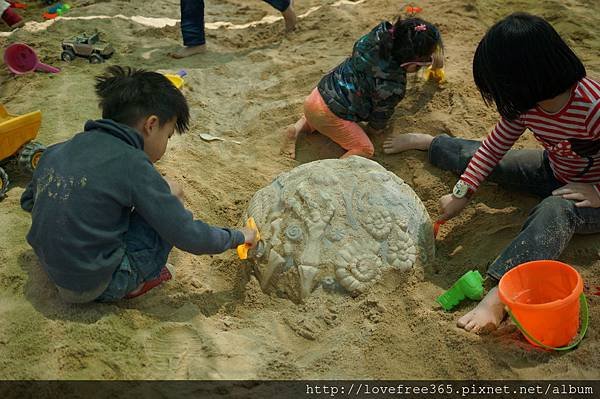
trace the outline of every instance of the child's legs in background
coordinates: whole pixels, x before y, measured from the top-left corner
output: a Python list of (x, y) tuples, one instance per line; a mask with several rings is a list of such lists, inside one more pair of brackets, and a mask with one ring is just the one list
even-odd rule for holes
[(286, 10), (290, 5), (290, 0), (262, 0), (268, 3), (273, 7), (279, 11), (282, 12)]
[(136, 290), (142, 283), (157, 278), (167, 261), (172, 246), (162, 239), (158, 234), (135, 210), (131, 215), (129, 228), (124, 239), (126, 247), (125, 255), (121, 264), (114, 274), (111, 282), (103, 294), (98, 297), (96, 301), (106, 302), (115, 301), (123, 298), (129, 293)]
[(279, 11), (280, 11), (283, 17), (285, 22), (286, 30), (288, 32), (292, 31), (295, 27), (297, 22), (297, 17), (292, 6), (292, 0), (263, 0)]
[[(522, 150), (509, 150), (486, 180), (500, 185), (511, 190), (533, 194), (542, 197), (550, 196), (552, 191), (563, 185), (554, 177), (547, 158), (543, 150), (524, 149)], [(451, 171), (458, 175), (463, 173), (474, 154), (481, 145), (481, 141), (456, 138), (445, 135), (441, 135), (434, 138), (429, 148), (429, 160), (433, 165), (445, 170)]]
[(353, 155), (357, 155), (369, 158), (373, 156), (374, 148), (372, 143), (367, 135), (358, 123), (340, 118), (330, 111), (316, 87), (304, 102), (304, 114), (306, 121), (308, 131), (317, 131), (331, 139), (347, 151), (341, 158), (345, 158)]
[(205, 44), (204, 12), (204, 0), (180, 0), (181, 10), (181, 29), (183, 38), (184, 46), (190, 47), (191, 46), (197, 46)]

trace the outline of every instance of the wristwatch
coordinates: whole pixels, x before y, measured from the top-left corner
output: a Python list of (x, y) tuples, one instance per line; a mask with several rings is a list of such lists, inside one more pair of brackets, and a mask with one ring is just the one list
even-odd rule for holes
[(455, 197), (459, 199), (464, 198), (469, 198), (474, 194), (475, 190), (469, 185), (463, 181), (462, 180), (458, 180), (453, 189), (452, 194)]

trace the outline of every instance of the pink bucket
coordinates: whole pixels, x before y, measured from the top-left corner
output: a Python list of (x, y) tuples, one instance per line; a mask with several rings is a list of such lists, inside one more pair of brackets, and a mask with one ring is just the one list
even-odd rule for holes
[(4, 56), (4, 61), (10, 71), (17, 75), (29, 73), (37, 70), (52, 73), (56, 73), (60, 72), (60, 69), (40, 62), (34, 50), (25, 44), (21, 43), (15, 43), (10, 45), (5, 49)]

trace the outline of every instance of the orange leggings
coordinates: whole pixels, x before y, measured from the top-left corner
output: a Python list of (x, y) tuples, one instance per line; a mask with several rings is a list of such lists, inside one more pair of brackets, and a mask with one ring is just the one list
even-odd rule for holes
[(325, 103), (317, 88), (315, 88), (307, 98), (304, 103), (304, 114), (307, 126), (310, 132), (317, 131), (331, 139), (348, 152), (341, 157), (344, 158), (355, 155), (371, 158), (374, 153), (374, 146), (365, 132), (358, 123), (340, 118), (331, 112)]

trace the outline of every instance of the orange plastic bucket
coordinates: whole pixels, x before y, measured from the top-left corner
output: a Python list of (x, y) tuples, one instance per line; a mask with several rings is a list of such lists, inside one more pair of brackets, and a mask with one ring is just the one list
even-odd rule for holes
[[(533, 345), (551, 349), (569, 349), (575, 346), (579, 341), (565, 348), (558, 348), (568, 345), (577, 334), (579, 327), (580, 302), (587, 311), (587, 304), (583, 295), (583, 282), (581, 276), (573, 267), (561, 262), (550, 260), (539, 260), (521, 264), (504, 274), (500, 281), (498, 289), (500, 299), (508, 308), (509, 313), (528, 341)], [(581, 339), (587, 328), (587, 312), (586, 310), (583, 329)]]

